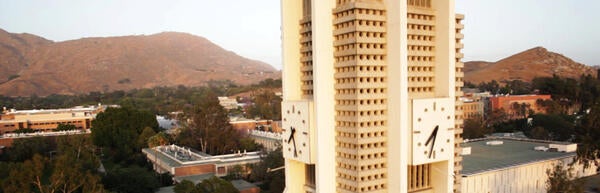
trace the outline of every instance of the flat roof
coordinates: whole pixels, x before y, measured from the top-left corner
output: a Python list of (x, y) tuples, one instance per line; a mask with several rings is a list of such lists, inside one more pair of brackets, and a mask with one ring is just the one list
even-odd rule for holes
[[(489, 138), (487, 139), (468, 142), (461, 144), (461, 147), (471, 147), (471, 155), (462, 155), (463, 159), (462, 164), (463, 168), (461, 173), (463, 176), (467, 176), (482, 173), (488, 171), (498, 170), (545, 160), (551, 160), (575, 156), (575, 152), (568, 153), (562, 152), (538, 151), (534, 150), (535, 147), (540, 146), (548, 147), (549, 144), (565, 144), (562, 142), (545, 142), (526, 139), (498, 138)], [(490, 141), (501, 141), (504, 143), (500, 145), (487, 145), (485, 144)]]
[(151, 156), (156, 159), (158, 159), (165, 163), (171, 167), (179, 167), (183, 165), (210, 164), (224, 164), (242, 162), (255, 162), (260, 161), (260, 152), (241, 152), (232, 154), (222, 155), (218, 155), (214, 156), (188, 148), (184, 147), (180, 147), (175, 145), (169, 145), (165, 146), (159, 146), (152, 148), (145, 148), (141, 151), (146, 154), (147, 157)]

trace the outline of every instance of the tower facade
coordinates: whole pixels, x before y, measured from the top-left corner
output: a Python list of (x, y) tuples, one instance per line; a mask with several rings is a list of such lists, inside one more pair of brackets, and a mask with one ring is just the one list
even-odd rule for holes
[(460, 168), (459, 147), (461, 130), (459, 97), (462, 84), (462, 66), (459, 62), (461, 48), (458, 21), (463, 17), (454, 15), (454, 0), (282, 0), (283, 82), (282, 123), (287, 193), (324, 192), (453, 192)]

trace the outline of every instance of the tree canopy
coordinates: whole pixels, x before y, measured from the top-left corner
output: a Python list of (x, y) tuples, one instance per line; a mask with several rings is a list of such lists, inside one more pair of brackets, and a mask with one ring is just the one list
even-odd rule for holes
[(181, 130), (177, 137), (177, 142), (181, 145), (193, 148), (212, 155), (217, 155), (231, 153), (236, 150), (240, 150), (238, 139), (241, 139), (241, 134), (236, 131), (229, 123), (229, 118), (226, 111), (219, 103), (216, 96), (214, 94), (210, 94), (206, 99), (195, 107), (193, 111), (189, 113), (192, 121), (189, 125), (181, 129)]
[(144, 134), (145, 140), (159, 131), (158, 124), (154, 115), (146, 111), (141, 111), (125, 107), (120, 108), (109, 108), (104, 112), (97, 115), (96, 119), (92, 121), (92, 131), (91, 135), (95, 144), (101, 147), (108, 148), (110, 154), (117, 162), (130, 159), (130, 155), (134, 152), (139, 152), (142, 147), (147, 147), (147, 143), (140, 143), (138, 139), (147, 127), (148, 128)]

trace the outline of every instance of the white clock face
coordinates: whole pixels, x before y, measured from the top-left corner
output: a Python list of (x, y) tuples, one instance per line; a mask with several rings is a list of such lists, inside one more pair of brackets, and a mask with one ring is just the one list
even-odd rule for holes
[(311, 154), (311, 142), (314, 143), (314, 137), (312, 137), (311, 126), (312, 102), (304, 100), (306, 101), (286, 101), (282, 102), (282, 125), (283, 129), (282, 140), (283, 156), (286, 158), (295, 160), (311, 164), (314, 158)]
[(429, 99), (413, 99), (412, 108), (412, 164), (417, 165), (436, 162), (450, 159), (454, 151), (454, 115), (455, 101), (450, 98), (431, 98)]

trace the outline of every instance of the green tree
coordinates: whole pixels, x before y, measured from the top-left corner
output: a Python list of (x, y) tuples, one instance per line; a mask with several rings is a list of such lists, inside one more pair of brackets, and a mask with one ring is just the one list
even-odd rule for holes
[(155, 173), (144, 168), (134, 165), (127, 167), (115, 166), (112, 170), (107, 171), (107, 175), (102, 178), (102, 181), (106, 188), (106, 189), (114, 192), (127, 193), (152, 193), (159, 188), (161, 184), (155, 176)]
[(244, 137), (240, 139), (239, 138), (240, 148), (240, 149), (248, 151), (257, 151), (261, 149), (262, 149), (262, 147), (261, 145), (256, 143), (253, 138), (248, 137)]
[(571, 167), (565, 169), (562, 164), (556, 164), (552, 169), (548, 169), (546, 172), (548, 176), (548, 180), (546, 182), (546, 188), (549, 193), (583, 193), (584, 191), (583, 181), (573, 180), (576, 178), (573, 174), (573, 168)]
[(66, 131), (75, 130), (78, 128), (74, 125), (70, 124), (58, 124), (57, 128), (53, 130), (56, 131)]
[(183, 128), (177, 137), (177, 142), (182, 145), (201, 150), (203, 152), (213, 155), (227, 154), (239, 149), (239, 144), (237, 140), (240, 138), (240, 134), (229, 124), (229, 118), (225, 109), (220, 105), (215, 94), (209, 94), (206, 99), (196, 106), (191, 114), (192, 122), (190, 125)]
[[(548, 134), (550, 140), (563, 141), (571, 140), (574, 135), (575, 135), (575, 131), (574, 118), (570, 116), (565, 115), (553, 114), (538, 114), (531, 116), (533, 119), (533, 128), (540, 127), (544, 129)], [(525, 132), (526, 134), (529, 132)]]
[(473, 118), (475, 119), (465, 119), (464, 122), (463, 134), (463, 138), (468, 139), (483, 138), (487, 134), (491, 133), (492, 132), (488, 129), (487, 129), (482, 120), (477, 118)]
[(239, 191), (235, 188), (231, 182), (222, 179), (214, 176), (210, 178), (205, 180), (204, 180), (200, 183), (196, 185), (197, 190), (199, 190), (199, 193), (239, 193)]
[(585, 164), (585, 166), (589, 166), (589, 164), (600, 158), (600, 104), (596, 104), (590, 111), (588, 114), (584, 115), (582, 119), (580, 124), (575, 128), (575, 134), (576, 142), (580, 143), (577, 149), (577, 159)]
[(149, 138), (148, 137), (147, 144), (148, 142), (148, 147), (164, 146), (165, 145), (171, 144), (173, 140), (172, 140), (171, 136), (167, 134), (164, 132), (159, 132), (159, 133)]
[(271, 169), (278, 168), (284, 166), (284, 161), (281, 147), (278, 147), (276, 150), (268, 153), (263, 157), (261, 162), (253, 167), (250, 176), (250, 180), (256, 182), (262, 182), (261, 189), (265, 190), (265, 192), (276, 193), (283, 192), (285, 185), (285, 174), (284, 170), (279, 170), (268, 172), (267, 173), (267, 169)]
[(141, 134), (138, 136), (137, 143), (137, 147), (140, 149), (148, 147), (148, 141), (151, 137), (156, 135), (156, 133), (153, 129), (149, 127), (145, 127)]
[(199, 192), (196, 188), (196, 187), (193, 182), (192, 182), (188, 180), (183, 180), (183, 181), (179, 183), (174, 186), (174, 192), (177, 193), (195, 193)]
[(33, 137), (29, 138), (19, 138), (14, 140), (11, 147), (7, 148), (8, 160), (15, 162), (23, 162), (32, 158), (36, 154), (44, 155), (48, 155), (53, 152), (56, 148), (56, 143), (54, 137)]
[(63, 136), (57, 138), (58, 147), (56, 151), (58, 153), (51, 158), (36, 154), (30, 159), (20, 162), (15, 163), (12, 167), (9, 173), (10, 177), (2, 182), (2, 188), (4, 192), (38, 192), (42, 193), (51, 192), (69, 193), (74, 192), (104, 192), (103, 186), (100, 182), (100, 177), (97, 172), (99, 162), (94, 153), (94, 147), (88, 136), (79, 135)]
[(117, 162), (132, 159), (132, 155), (137, 154), (141, 155), (138, 142), (138, 139), (144, 128), (148, 127), (157, 132), (159, 127), (154, 115), (146, 111), (140, 111), (124, 107), (122, 108), (109, 108), (104, 112), (100, 113), (92, 123), (92, 131), (91, 135), (94, 142), (97, 146), (108, 148), (110, 158)]
[(534, 139), (546, 140), (550, 140), (550, 136), (548, 132), (542, 127), (540, 126), (536, 126), (538, 127), (534, 127), (531, 131), (530, 137)]
[(254, 104), (248, 107), (247, 112), (249, 118), (253, 118), (258, 117), (266, 119), (275, 120), (281, 120), (281, 103), (282, 99), (273, 92), (268, 90), (266, 90), (253, 95)]

